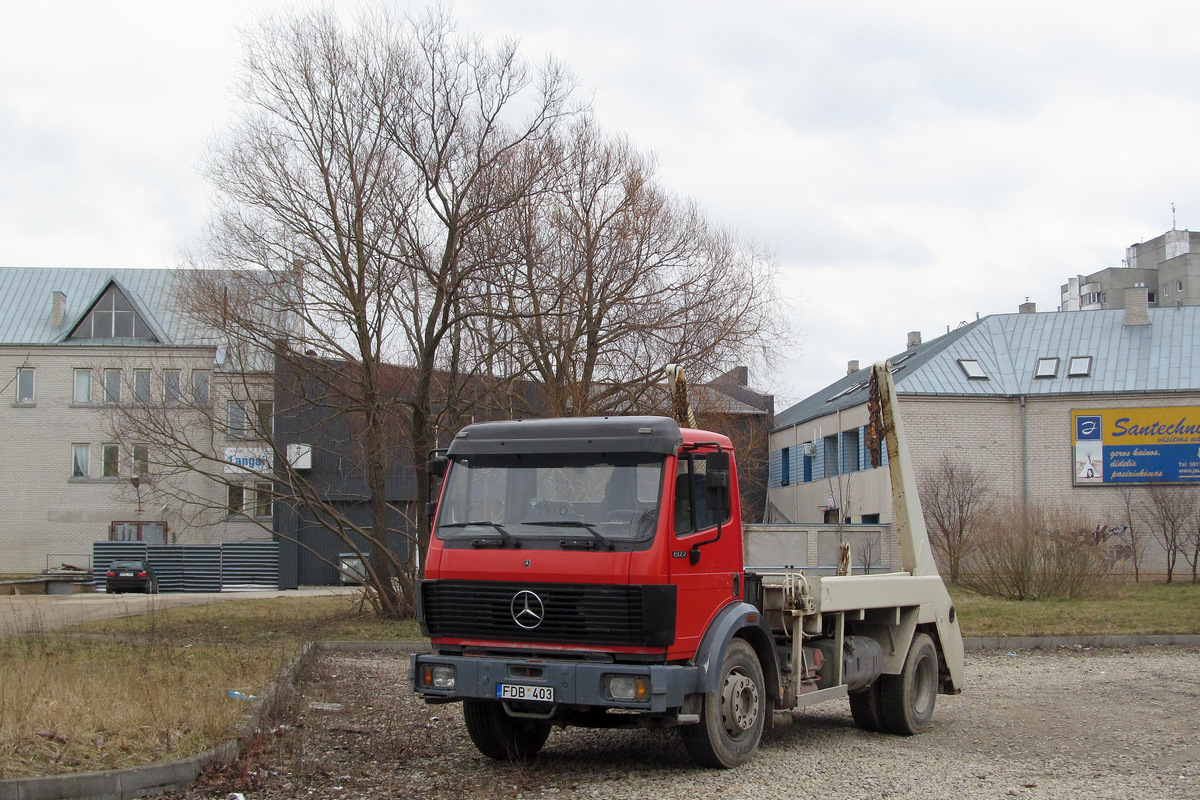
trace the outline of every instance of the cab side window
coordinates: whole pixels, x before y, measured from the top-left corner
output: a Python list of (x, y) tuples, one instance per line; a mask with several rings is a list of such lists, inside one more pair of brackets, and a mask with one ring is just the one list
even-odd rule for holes
[(709, 529), (728, 520), (728, 513), (709, 509), (706, 500), (706, 464), (703, 454), (687, 453), (679, 456), (675, 481), (674, 524), (675, 533), (681, 536)]

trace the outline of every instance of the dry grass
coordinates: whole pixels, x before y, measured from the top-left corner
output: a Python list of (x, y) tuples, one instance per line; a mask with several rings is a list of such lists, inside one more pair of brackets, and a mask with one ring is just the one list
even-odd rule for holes
[(221, 602), (81, 625), (64, 631), (0, 639), (0, 778), (112, 769), (183, 758), (208, 749), (226, 739), (250, 706), (228, 695), (230, 690), (249, 695), (263, 691), (304, 641), (315, 639), (392, 640), (418, 638), (414, 624), (382, 621), (344, 596)]
[(1200, 585), (1148, 583), (1126, 584), (1111, 582), (1103, 598), (1076, 600), (1055, 599), (1030, 601), (1005, 600), (982, 596), (961, 588), (951, 588), (964, 636), (1050, 636), (1172, 634), (1200, 635)]

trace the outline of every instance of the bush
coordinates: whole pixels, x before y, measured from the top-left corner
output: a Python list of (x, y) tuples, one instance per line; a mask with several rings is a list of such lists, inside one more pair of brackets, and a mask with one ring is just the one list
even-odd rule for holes
[(1076, 598), (1094, 596), (1106, 586), (1111, 575), (1112, 563), (1106, 542), (1097, 542), (1094, 527), (1077, 512), (1034, 505), (1023, 511), (1017, 502), (1001, 506), (979, 523), (979, 547), (971, 553), (961, 576), (960, 585), (984, 595), (1015, 600), (1033, 600), (1049, 598)]

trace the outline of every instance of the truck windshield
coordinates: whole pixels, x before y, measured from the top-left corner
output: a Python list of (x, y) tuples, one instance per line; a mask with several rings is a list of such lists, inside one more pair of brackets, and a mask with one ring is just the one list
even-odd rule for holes
[(657, 523), (664, 459), (658, 454), (629, 453), (586, 453), (578, 454), (543, 454), (477, 455), (453, 457), (437, 518), (437, 535), (444, 540), (467, 538), (477, 540), (492, 537), (505, 541), (590, 536), (606, 542), (638, 542), (652, 539)]

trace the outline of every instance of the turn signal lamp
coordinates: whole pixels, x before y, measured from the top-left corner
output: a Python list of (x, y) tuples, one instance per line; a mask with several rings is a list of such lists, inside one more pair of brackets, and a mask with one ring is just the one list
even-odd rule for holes
[(618, 675), (611, 675), (606, 677), (606, 686), (608, 694), (612, 699), (626, 701), (645, 701), (648, 696), (648, 688), (646, 676)]

